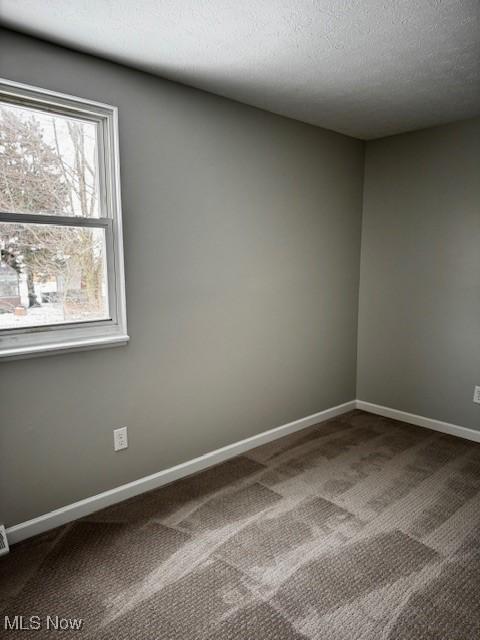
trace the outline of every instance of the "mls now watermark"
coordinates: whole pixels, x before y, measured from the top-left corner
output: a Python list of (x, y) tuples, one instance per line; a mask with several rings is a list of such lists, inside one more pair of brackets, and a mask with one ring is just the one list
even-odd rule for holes
[(44, 629), (50, 631), (78, 631), (82, 629), (83, 625), (83, 619), (79, 618), (67, 618), (54, 615), (48, 615), (44, 617), (34, 615), (28, 616), (17, 615), (15, 616), (4, 616), (4, 629), (17, 631), (28, 630), (39, 630)]

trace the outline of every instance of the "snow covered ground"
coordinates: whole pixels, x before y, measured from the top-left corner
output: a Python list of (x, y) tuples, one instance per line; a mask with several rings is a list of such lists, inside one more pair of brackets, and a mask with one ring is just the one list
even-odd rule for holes
[(92, 312), (78, 313), (75, 317), (70, 314), (65, 315), (62, 305), (51, 303), (45, 303), (40, 307), (34, 307), (27, 310), (27, 315), (23, 316), (17, 316), (12, 313), (0, 313), (0, 329), (39, 326), (69, 322), (88, 321), (104, 319), (106, 317)]
[(60, 323), (65, 322), (63, 310), (61, 305), (49, 304), (45, 304), (40, 307), (28, 308), (26, 316), (17, 316), (12, 313), (0, 313), (0, 329), (5, 328), (17, 328), (29, 326), (35, 326)]

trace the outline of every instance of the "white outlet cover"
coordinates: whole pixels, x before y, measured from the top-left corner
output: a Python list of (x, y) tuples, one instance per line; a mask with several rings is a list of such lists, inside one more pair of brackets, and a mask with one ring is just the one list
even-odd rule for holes
[(480, 386), (475, 386), (474, 389), (473, 402), (479, 404), (480, 404)]
[(128, 436), (127, 427), (123, 427), (114, 430), (114, 450), (117, 451), (128, 448)]

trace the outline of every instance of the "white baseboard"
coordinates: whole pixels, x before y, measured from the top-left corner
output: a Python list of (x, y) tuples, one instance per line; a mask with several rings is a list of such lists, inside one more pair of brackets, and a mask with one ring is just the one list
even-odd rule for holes
[(375, 414), (394, 419), (480, 443), (480, 431), (440, 421), (360, 400), (353, 400), (348, 402), (269, 430), (213, 451), (191, 460), (71, 504), (28, 521), (12, 526), (6, 530), (10, 545), (14, 544), (92, 513), (106, 507), (180, 479), (241, 454), (249, 450), (308, 427), (325, 421), (357, 408)]
[(106, 507), (167, 484), (229, 459), (247, 451), (315, 424), (320, 423), (352, 410), (356, 408), (356, 400), (348, 402), (269, 430), (213, 451), (191, 460), (151, 475), (139, 479), (63, 507), (33, 519), (13, 526), (7, 529), (7, 534), (10, 544), (14, 544), (92, 513)]
[(356, 408), (372, 413), (412, 424), (459, 437), (476, 442), (480, 442), (480, 431), (465, 427), (417, 415), (364, 401), (356, 400)]

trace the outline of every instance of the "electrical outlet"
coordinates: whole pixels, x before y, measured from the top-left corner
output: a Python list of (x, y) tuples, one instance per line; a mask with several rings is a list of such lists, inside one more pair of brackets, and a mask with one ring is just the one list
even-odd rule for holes
[(128, 439), (127, 426), (122, 428), (118, 428), (113, 431), (114, 435), (114, 450), (117, 451), (128, 448)]
[(480, 386), (475, 386), (474, 389), (473, 402), (479, 404), (480, 404)]

